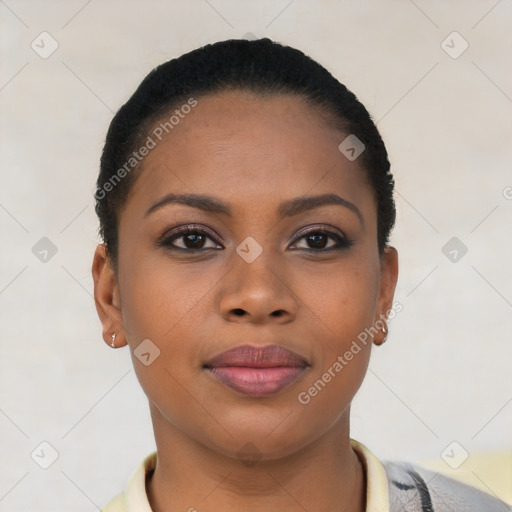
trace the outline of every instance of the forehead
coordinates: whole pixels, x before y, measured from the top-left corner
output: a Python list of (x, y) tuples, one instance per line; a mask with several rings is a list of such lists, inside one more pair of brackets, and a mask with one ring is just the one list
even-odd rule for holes
[(141, 162), (141, 173), (130, 195), (131, 199), (142, 205), (169, 192), (204, 193), (220, 196), (236, 205), (244, 205), (248, 199), (255, 205), (288, 197), (336, 191), (356, 201), (363, 201), (371, 194), (365, 172), (357, 161), (349, 161), (337, 148), (347, 135), (334, 128), (325, 114), (319, 109), (309, 105), (299, 97), (290, 95), (264, 97), (241, 91), (229, 91), (197, 98), (197, 105), (190, 109), (180, 109), (179, 105), (161, 119), (148, 134), (156, 145)]

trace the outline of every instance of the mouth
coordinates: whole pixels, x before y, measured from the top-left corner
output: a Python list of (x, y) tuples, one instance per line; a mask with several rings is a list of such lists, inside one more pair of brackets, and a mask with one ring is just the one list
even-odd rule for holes
[(261, 347), (250, 345), (242, 345), (224, 352), (207, 362), (203, 367), (216, 379), (230, 388), (242, 394), (254, 397), (262, 397), (275, 394), (295, 381), (309, 366), (306, 360), (294, 352), (277, 345), (269, 345)]

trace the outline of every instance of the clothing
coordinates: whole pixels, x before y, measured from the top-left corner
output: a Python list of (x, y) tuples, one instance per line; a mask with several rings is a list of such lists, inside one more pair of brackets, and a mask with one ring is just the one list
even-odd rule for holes
[(390, 503), (389, 512), (508, 512), (512, 511), (512, 507), (508, 505), (499, 499), (468, 485), (423, 468), (419, 466), (401, 462), (385, 462), (384, 466), (387, 473)]
[[(389, 462), (381, 463), (363, 444), (351, 439), (352, 447), (364, 465), (367, 485), (366, 496), (366, 512), (512, 512), (512, 508), (500, 500), (474, 488), (415, 465), (401, 462)], [(129, 478), (126, 489), (108, 503), (102, 512), (152, 512), (146, 493), (146, 480), (156, 467), (157, 453), (156, 451), (146, 457)]]

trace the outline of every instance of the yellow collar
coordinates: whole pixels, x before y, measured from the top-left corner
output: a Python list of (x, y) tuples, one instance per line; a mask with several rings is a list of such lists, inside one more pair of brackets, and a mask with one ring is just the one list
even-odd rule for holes
[[(148, 474), (155, 469), (157, 458), (156, 451), (147, 456), (129, 478), (125, 491), (117, 496), (104, 508), (102, 512), (153, 512), (149, 503), (146, 491), (146, 479)], [(366, 502), (366, 512), (389, 512), (388, 480), (384, 467), (378, 459), (363, 444), (351, 439), (351, 446), (357, 454), (365, 467), (367, 487)]]

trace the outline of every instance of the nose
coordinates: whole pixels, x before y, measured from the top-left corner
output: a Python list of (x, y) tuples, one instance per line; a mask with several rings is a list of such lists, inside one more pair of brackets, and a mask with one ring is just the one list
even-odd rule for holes
[(236, 254), (233, 255), (233, 267), (224, 280), (219, 303), (220, 313), (224, 319), (228, 321), (241, 323), (245, 322), (259, 324), (272, 323), (283, 324), (291, 322), (296, 317), (298, 306), (296, 296), (293, 292), (288, 281), (285, 269), (282, 265), (277, 266), (275, 261), (271, 262), (264, 256), (265, 250), (262, 255), (250, 264), (245, 261)]

